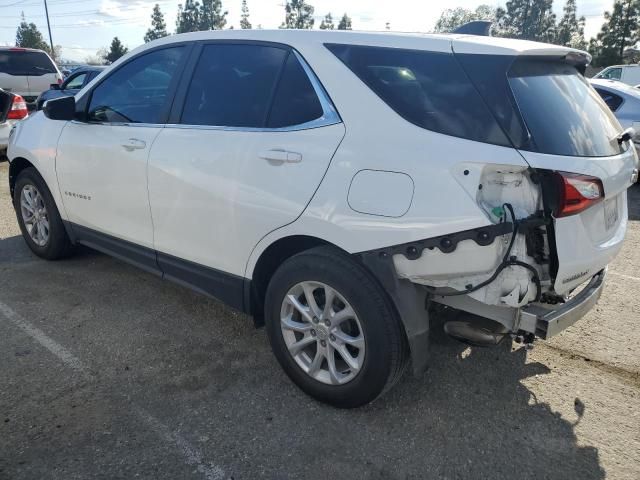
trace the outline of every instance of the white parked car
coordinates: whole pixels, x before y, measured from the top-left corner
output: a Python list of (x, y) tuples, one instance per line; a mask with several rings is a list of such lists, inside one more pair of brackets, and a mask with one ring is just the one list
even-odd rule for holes
[(10, 184), (21, 229), (28, 246), (40, 257), (55, 260), (71, 253), (74, 243), (88, 245), (220, 300), (265, 322), (275, 356), (291, 379), (311, 396), (341, 407), (359, 406), (376, 398), (399, 378), (410, 358), (416, 372), (426, 367), (430, 305), (437, 303), (459, 309), (467, 320), (447, 323), (445, 330), (455, 337), (484, 346), (506, 338), (549, 338), (579, 319), (595, 304), (602, 290), (606, 267), (620, 250), (627, 226), (627, 190), (637, 175), (637, 156), (612, 113), (579, 72), (589, 60), (588, 54), (562, 47), (505, 39), (452, 35), (404, 35), (375, 33), (253, 30), (203, 32), (172, 36), (146, 44), (115, 63), (74, 97), (47, 101), (43, 111), (18, 124), (9, 144)]
[(63, 77), (56, 65), (46, 52), (40, 50), (15, 47), (0, 47), (0, 89), (22, 96), (29, 106), (31, 110), (35, 110), (35, 103), (38, 96), (43, 92), (48, 90), (52, 84), (61, 84)]
[(594, 76), (593, 79), (612, 80), (619, 81), (632, 86), (640, 83), (640, 65), (634, 64), (636, 65), (615, 65), (606, 68)]

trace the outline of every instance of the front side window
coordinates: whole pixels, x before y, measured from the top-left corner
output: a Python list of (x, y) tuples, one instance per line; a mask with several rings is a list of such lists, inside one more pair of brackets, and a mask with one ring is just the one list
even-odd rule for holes
[(63, 88), (64, 89), (78, 89), (82, 88), (83, 85), (87, 75), (86, 73), (81, 73), (72, 78), (67, 82)]
[(620, 68), (608, 68), (599, 75), (598, 74), (598, 78), (608, 79), (615, 80), (620, 80), (622, 76), (622, 69)]
[(4, 50), (0, 52), (0, 73), (4, 73), (15, 76), (41, 76), (45, 74), (57, 73), (57, 70), (51, 59), (43, 52), (15, 50)]
[(510, 145), (509, 141), (478, 93), (452, 54), (425, 51), (380, 47), (328, 44), (327, 48), (331, 51), (391, 108), (408, 121), (427, 130), (476, 141), (500, 145)]
[(155, 124), (164, 122), (170, 100), (168, 96), (172, 80), (177, 73), (184, 51), (184, 47), (178, 46), (154, 51), (135, 58), (124, 65), (110, 75), (93, 90), (88, 110), (88, 121), (114, 123), (144, 123)]

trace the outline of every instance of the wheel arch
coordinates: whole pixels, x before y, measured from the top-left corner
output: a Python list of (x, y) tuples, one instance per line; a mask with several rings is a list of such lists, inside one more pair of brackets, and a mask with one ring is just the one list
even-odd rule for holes
[(24, 170), (28, 168), (34, 168), (42, 177), (42, 173), (38, 171), (37, 167), (31, 162), (25, 158), (21, 157), (17, 157), (11, 161), (9, 167), (9, 184), (11, 197), (13, 202), (14, 190), (18, 175)]

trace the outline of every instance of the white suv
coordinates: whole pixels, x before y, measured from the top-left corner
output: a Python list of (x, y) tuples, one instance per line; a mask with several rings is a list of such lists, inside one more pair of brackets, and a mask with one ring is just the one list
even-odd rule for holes
[(41, 111), (17, 125), (9, 143), (10, 184), (20, 226), (28, 246), (42, 258), (57, 259), (70, 253), (74, 244), (85, 244), (216, 298), (265, 322), (275, 355), (293, 381), (312, 396), (340, 407), (359, 406), (376, 398), (398, 378), (410, 358), (415, 372), (426, 367), (430, 305), (443, 304), (468, 313), (444, 326), (450, 335), (483, 346), (516, 337), (530, 343), (535, 335), (546, 339), (576, 321), (594, 305), (602, 290), (606, 266), (620, 250), (627, 225), (627, 190), (637, 174), (637, 158), (628, 136), (582, 74), (589, 55), (562, 47), (487, 37), (258, 30), (202, 32), (169, 37), (142, 46), (114, 64), (74, 97), (49, 101)]
[(35, 103), (38, 96), (43, 92), (48, 90), (52, 84), (61, 84), (63, 77), (56, 65), (46, 52), (40, 50), (15, 47), (0, 47), (0, 88), (13, 94), (22, 96), (32, 110), (35, 110)]

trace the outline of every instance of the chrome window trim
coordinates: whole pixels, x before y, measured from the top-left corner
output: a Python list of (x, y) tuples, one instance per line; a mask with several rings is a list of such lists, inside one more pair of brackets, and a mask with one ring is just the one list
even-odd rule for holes
[(326, 91), (313, 71), (305, 60), (295, 49), (290, 49), (302, 66), (320, 102), (323, 111), (323, 115), (311, 121), (301, 124), (284, 127), (273, 128), (261, 127), (243, 127), (225, 126), (182, 124), (166, 124), (166, 128), (205, 130), (229, 131), (248, 132), (292, 132), (313, 129), (342, 123), (342, 120)]

